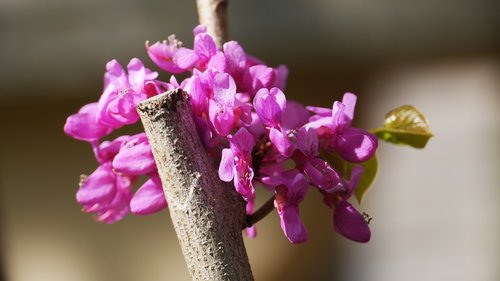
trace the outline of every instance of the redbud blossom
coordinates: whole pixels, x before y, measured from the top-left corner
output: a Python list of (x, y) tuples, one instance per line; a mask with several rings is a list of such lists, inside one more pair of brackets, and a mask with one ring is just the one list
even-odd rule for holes
[[(299, 208), (309, 186), (323, 194), (324, 201), (333, 211), (334, 230), (349, 239), (363, 243), (370, 239), (370, 230), (362, 215), (348, 202), (358, 184), (362, 171), (360, 166), (353, 167), (350, 180), (342, 178), (343, 168), (322, 158), (325, 152), (339, 155), (345, 161), (359, 163), (366, 161), (374, 155), (378, 144), (375, 136), (361, 129), (351, 127), (356, 99), (354, 94), (346, 93), (341, 101), (335, 101), (332, 108), (307, 107), (286, 98), (284, 91), (288, 73), (286, 66), (270, 67), (260, 60), (247, 54), (237, 41), (226, 42), (219, 50), (204, 26), (198, 26), (193, 30), (194, 38), (193, 48), (187, 48), (172, 35), (165, 41), (146, 45), (148, 55), (157, 67), (172, 74), (190, 72), (182, 82), (172, 75), (167, 83), (157, 80), (158, 74), (150, 70), (138, 59), (131, 59), (126, 70), (114, 59), (107, 63), (102, 94), (98, 101), (85, 106), (67, 119), (64, 130), (70, 137), (91, 143), (99, 167), (88, 176), (83, 176), (77, 194), (77, 200), (83, 207), (83, 211), (93, 213), (98, 221), (113, 223), (123, 218), (129, 212), (139, 215), (151, 214), (165, 209), (167, 205), (162, 186), (148, 140), (145, 133), (121, 136), (111, 140), (102, 140), (113, 131), (123, 126), (136, 123), (139, 119), (136, 109), (137, 103), (166, 91), (180, 88), (188, 94), (197, 132), (208, 155), (219, 164), (218, 173), (220, 180), (231, 183), (246, 202), (247, 215), (253, 214), (256, 195), (255, 189), (262, 186), (275, 196), (274, 203), (285, 237), (293, 243), (304, 243), (309, 235), (299, 216)], [(256, 236), (255, 225), (245, 228), (249, 237)], [(146, 180), (136, 191), (132, 185), (145, 176)]]

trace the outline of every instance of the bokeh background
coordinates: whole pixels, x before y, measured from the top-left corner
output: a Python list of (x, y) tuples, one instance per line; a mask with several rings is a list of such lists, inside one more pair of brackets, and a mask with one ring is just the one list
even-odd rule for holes
[[(359, 95), (356, 125), (369, 128), (381, 126), (386, 111), (403, 104), (413, 104), (429, 118), (435, 136), (424, 151), (380, 143), (379, 157), (381, 168), (377, 181), (361, 208), (372, 216), (372, 242), (363, 246), (339, 237), (332, 229), (330, 210), (322, 204), (320, 196), (311, 190), (300, 212), (311, 236), (305, 245), (290, 245), (280, 230), (278, 215), (273, 213), (258, 224), (258, 238), (246, 242), (256, 280), (363, 280), (384, 281), (415, 280), (500, 281), (500, 72), (500, 2), (493, 0), (375, 0), (243, 1), (231, 0), (229, 8), (231, 38), (240, 42), (247, 52), (261, 58), (271, 65), (286, 64), (290, 69), (287, 97), (309, 104), (328, 106), (348, 90)], [(82, 212), (74, 200), (79, 174), (92, 172), (96, 167), (89, 145), (67, 138), (61, 130), (66, 118), (84, 104), (96, 100), (101, 93), (105, 63), (114, 57), (125, 65), (131, 57), (139, 57), (150, 67), (157, 70), (147, 57), (143, 42), (162, 40), (173, 32), (190, 47), (192, 42), (191, 30), (198, 23), (194, 1), (152, 0), (67, 1), (61, 0), (0, 0), (0, 195), (1, 279), (20, 281), (57, 280), (189, 280), (167, 211), (148, 217), (130, 217), (114, 225), (99, 224)]]

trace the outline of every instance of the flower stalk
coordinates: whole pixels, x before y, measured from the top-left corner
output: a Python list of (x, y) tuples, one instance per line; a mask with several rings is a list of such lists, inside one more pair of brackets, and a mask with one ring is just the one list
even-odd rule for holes
[(259, 209), (252, 214), (246, 216), (245, 222), (243, 226), (243, 229), (252, 226), (261, 220), (265, 217), (272, 211), (274, 210), (274, 203), (275, 197), (274, 195), (268, 199)]

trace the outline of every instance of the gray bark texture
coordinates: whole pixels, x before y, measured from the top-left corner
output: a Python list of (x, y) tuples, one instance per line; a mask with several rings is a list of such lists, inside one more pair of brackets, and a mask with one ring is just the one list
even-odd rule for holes
[(218, 178), (217, 167), (214, 159), (208, 155), (203, 146), (195, 127), (188, 95), (181, 90), (177, 89), (151, 98), (139, 104), (137, 109), (149, 140), (163, 186), (173, 224), (190, 273), (193, 280), (253, 280), (252, 274), (243, 241), (241, 229), (245, 218), (244, 201), (232, 186), (223, 182)]
[(199, 18), (199, 22), (207, 27), (207, 32), (213, 37), (216, 44), (220, 49), (227, 40), (228, 38), (227, 13), (228, 0), (197, 0), (197, 7)]

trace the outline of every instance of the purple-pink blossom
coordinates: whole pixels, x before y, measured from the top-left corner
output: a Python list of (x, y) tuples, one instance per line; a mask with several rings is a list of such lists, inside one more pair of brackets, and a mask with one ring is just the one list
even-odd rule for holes
[[(144, 132), (107, 139), (111, 133), (124, 126), (137, 123), (139, 118), (136, 107), (141, 101), (169, 90), (180, 88), (188, 93), (195, 126), (207, 154), (219, 164), (217, 173), (221, 181), (230, 182), (246, 202), (247, 215), (255, 212), (256, 189), (264, 187), (274, 199), (274, 205), (285, 237), (293, 243), (304, 243), (308, 238), (306, 227), (300, 218), (299, 209), (309, 187), (321, 193), (325, 202), (333, 211), (333, 229), (353, 241), (364, 242), (370, 240), (370, 230), (363, 216), (349, 202), (362, 174), (362, 167), (356, 166), (352, 169), (350, 179), (345, 178), (344, 169), (324, 157), (325, 153), (338, 155), (343, 164), (365, 162), (373, 156), (378, 146), (376, 137), (365, 130), (351, 127), (357, 97), (351, 93), (346, 93), (341, 101), (334, 101), (332, 108), (305, 106), (286, 97), (285, 90), (288, 73), (286, 66), (270, 67), (261, 60), (246, 53), (238, 42), (231, 41), (218, 48), (204, 26), (193, 29), (194, 41), (192, 48), (185, 46), (172, 35), (167, 40), (146, 45), (148, 55), (158, 69), (168, 72), (169, 82), (158, 81), (158, 73), (149, 69), (138, 58), (132, 58), (125, 69), (117, 60), (107, 62), (102, 93), (98, 100), (84, 106), (76, 113), (67, 118), (64, 130), (70, 137), (90, 143), (98, 166), (89, 176), (83, 176), (76, 197), (84, 212), (93, 213), (97, 220), (107, 223), (112, 223), (124, 218), (126, 214), (145, 215), (161, 211), (167, 207), (162, 185), (148, 139)], [(245, 228), (249, 237), (257, 235), (255, 225)], [(188, 73), (182, 81), (173, 74)]]
[(154, 79), (159, 75), (155, 72), (153, 72), (146, 68), (139, 59), (134, 58), (129, 63), (127, 67), (128, 75), (119, 63), (115, 60), (109, 61), (106, 67), (107, 71), (105, 74), (105, 86), (104, 91), (98, 103), (98, 118), (101, 123), (112, 128), (117, 128), (124, 125), (136, 123), (139, 118), (138, 114), (135, 108), (138, 103), (153, 95), (157, 94), (157, 90), (154, 84)]
[(302, 243), (306, 241), (308, 237), (307, 231), (299, 216), (299, 205), (304, 198), (308, 187), (308, 183), (304, 175), (296, 170), (291, 170), (281, 174), (278, 179), (281, 183), (276, 187), (275, 192), (276, 195), (274, 203), (280, 217), (281, 227), (289, 241), (293, 243)]
[(235, 120), (234, 112), (233, 108), (235, 103), (236, 85), (234, 81), (230, 75), (226, 73), (220, 73), (215, 76), (213, 81), (214, 87), (214, 98), (209, 100), (209, 117), (218, 134), (222, 136), (227, 136), (230, 132), (234, 124)]
[(375, 153), (378, 143), (376, 136), (364, 130), (350, 127), (354, 114), (354, 110), (357, 97), (351, 93), (346, 93), (343, 98), (342, 102), (335, 101), (332, 109), (312, 107), (307, 108), (317, 114), (310, 118), (310, 122), (305, 126), (316, 129), (322, 141), (323, 149), (330, 151), (334, 151), (340, 154), (341, 157), (350, 162), (360, 163), (369, 160)]
[(254, 174), (252, 167), (252, 157), (251, 153), (255, 142), (254, 137), (243, 127), (238, 130), (236, 134), (228, 137), (230, 144), (230, 148), (226, 148), (222, 150), (222, 156), (219, 168), (219, 176), (221, 180), (228, 182), (234, 179), (234, 184), (236, 191), (242, 195), (245, 200), (250, 200), (254, 198), (255, 192), (252, 181)]
[(154, 173), (151, 178), (144, 183), (136, 192), (132, 198), (130, 204), (131, 212), (137, 215), (145, 215), (155, 213), (162, 210), (167, 207), (167, 203), (163, 191), (161, 181), (158, 175)]
[(333, 222), (334, 230), (345, 237), (354, 241), (362, 243), (368, 242), (371, 236), (371, 232), (369, 228), (368, 223), (360, 212), (355, 209), (347, 200), (352, 196), (358, 184), (364, 169), (360, 166), (354, 166), (351, 172), (351, 180), (342, 180), (336, 189), (336, 190), (328, 192), (324, 192), (324, 202), (333, 209)]
[(64, 126), (64, 132), (68, 135), (78, 140), (86, 141), (91, 142), (96, 141), (108, 134), (113, 130), (109, 127), (99, 122), (98, 115), (98, 104), (96, 101), (95, 103), (91, 103), (84, 106), (77, 113), (72, 115), (68, 117)]

